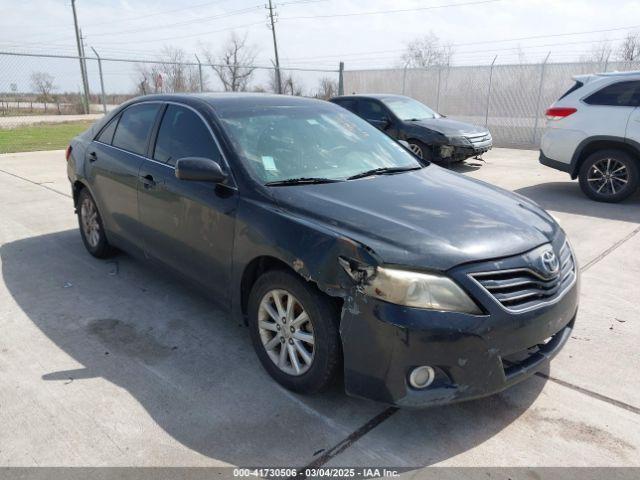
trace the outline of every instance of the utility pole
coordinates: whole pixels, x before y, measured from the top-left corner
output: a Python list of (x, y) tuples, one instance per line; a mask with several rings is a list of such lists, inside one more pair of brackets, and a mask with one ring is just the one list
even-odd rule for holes
[(89, 113), (89, 91), (87, 77), (84, 60), (83, 49), (79, 30), (78, 26), (77, 15), (75, 5), (75, 0), (71, 0), (74, 22), (75, 33), (77, 44), (80, 66), (83, 86), (84, 92), (84, 100), (83, 104), (85, 113)]
[(269, 11), (270, 26), (272, 33), (274, 46), (275, 58), (275, 69), (277, 89), (277, 93), (282, 94), (282, 85), (281, 80), (279, 60), (277, 44), (276, 35), (274, 15), (274, 9), (272, 4), (272, 0), (269, 0), (267, 7)]

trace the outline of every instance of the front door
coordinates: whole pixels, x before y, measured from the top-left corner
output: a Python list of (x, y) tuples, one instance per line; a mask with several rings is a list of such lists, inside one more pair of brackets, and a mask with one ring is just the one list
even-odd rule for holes
[(177, 160), (187, 156), (208, 158), (219, 162), (223, 169), (227, 169), (219, 149), (209, 129), (202, 118), (190, 108), (169, 103), (161, 121), (151, 160), (146, 160), (139, 171), (141, 181), (138, 192), (139, 214), (144, 231), (144, 246), (147, 256), (156, 259), (202, 284), (223, 300), (227, 295), (230, 276), (235, 213), (238, 200), (237, 190), (231, 185), (220, 185), (207, 182), (181, 180), (176, 177), (174, 168)]

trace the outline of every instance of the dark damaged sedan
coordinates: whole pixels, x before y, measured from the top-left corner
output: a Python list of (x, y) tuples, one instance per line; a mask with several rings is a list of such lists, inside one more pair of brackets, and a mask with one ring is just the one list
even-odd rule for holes
[(546, 212), (527, 199), (419, 160), (395, 141), (355, 115), (331, 103), (294, 97), (250, 94), (144, 96), (124, 104), (71, 142), (67, 152), (68, 172), (83, 241), (90, 254), (104, 259), (118, 248), (160, 264), (195, 282), (248, 326), (258, 358), (269, 374), (287, 389), (307, 393), (323, 389), (343, 370), (347, 393), (404, 406), (427, 406), (480, 397), (497, 392), (541, 370), (569, 338), (577, 310), (578, 276), (575, 260), (564, 232)]
[(421, 159), (439, 162), (457, 162), (481, 155), (492, 148), (492, 136), (487, 128), (473, 125), (447, 118), (414, 99), (405, 96), (388, 94), (369, 94), (334, 97), (331, 101), (353, 112), (393, 138), (407, 142), (412, 152)]

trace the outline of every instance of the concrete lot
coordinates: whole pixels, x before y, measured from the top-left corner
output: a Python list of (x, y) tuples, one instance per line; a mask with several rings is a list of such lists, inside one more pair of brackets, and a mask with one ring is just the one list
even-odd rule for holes
[(189, 286), (123, 254), (108, 262), (89, 257), (82, 246), (70, 200), (63, 151), (0, 155), (0, 255), (2, 271), (0, 286), (0, 465), (128, 466), (293, 465), (407, 466), (417, 469), (428, 465), (473, 466), (640, 466), (640, 195), (618, 205), (599, 204), (586, 199), (567, 175), (539, 166), (536, 152), (496, 149), (486, 156), (486, 164), (473, 161), (457, 170), (531, 197), (551, 212), (569, 234), (582, 269), (581, 307), (573, 337), (544, 376), (536, 376), (497, 396), (452, 406), (418, 411), (398, 411), (379, 404), (347, 397), (338, 389), (311, 398), (284, 391), (267, 376), (254, 356), (246, 328), (235, 324)]

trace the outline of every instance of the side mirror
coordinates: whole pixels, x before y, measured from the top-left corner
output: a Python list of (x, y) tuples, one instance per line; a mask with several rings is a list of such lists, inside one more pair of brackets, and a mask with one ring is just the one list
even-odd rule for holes
[(211, 159), (200, 157), (185, 157), (177, 160), (175, 167), (175, 175), (178, 179), (190, 181), (203, 181), (217, 183), (221, 183), (227, 178), (227, 174), (223, 172), (219, 164), (215, 161)]

